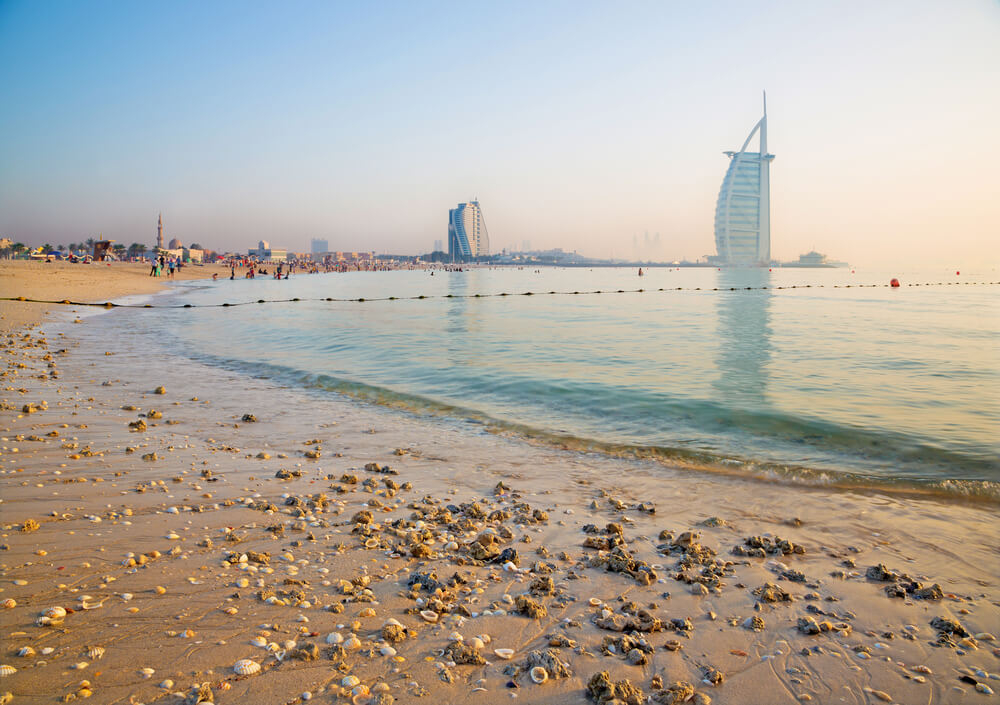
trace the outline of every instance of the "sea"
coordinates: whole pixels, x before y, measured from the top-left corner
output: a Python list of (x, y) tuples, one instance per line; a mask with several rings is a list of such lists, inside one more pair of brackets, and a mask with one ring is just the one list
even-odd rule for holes
[(472, 431), (501, 434), (580, 452), (649, 459), (696, 472), (741, 475), (761, 480), (1000, 501), (1000, 272), (868, 271), (857, 269), (783, 269), (647, 268), (640, 278), (637, 268), (508, 268), (293, 274), (287, 281), (268, 278), (182, 282), (148, 302), (154, 307), (117, 310), (106, 318), (139, 345), (245, 375), (248, 387), (261, 378), (429, 419), (430, 423), (468, 425)]

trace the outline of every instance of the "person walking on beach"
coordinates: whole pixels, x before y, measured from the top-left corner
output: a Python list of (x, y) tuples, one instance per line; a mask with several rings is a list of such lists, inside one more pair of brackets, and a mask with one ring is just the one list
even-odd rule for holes
[(155, 257), (151, 262), (151, 270), (149, 276), (154, 277), (157, 275), (157, 263)]

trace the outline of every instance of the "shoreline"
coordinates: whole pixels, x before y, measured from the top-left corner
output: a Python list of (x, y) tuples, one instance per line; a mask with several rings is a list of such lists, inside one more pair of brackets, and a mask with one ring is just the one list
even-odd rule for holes
[[(539, 446), (462, 425), (440, 424), (333, 395), (328, 398), (155, 351), (139, 350), (109, 336), (115, 312), (4, 337), (6, 388), (0, 478), (3, 542), (0, 598), (17, 604), (4, 610), (3, 661), (18, 670), (0, 682), (19, 704), (94, 693), (98, 702), (151, 702), (176, 692), (190, 699), (208, 683), (216, 703), (331, 702), (545, 702), (607, 702), (608, 687), (591, 679), (605, 670), (613, 682), (626, 679), (656, 703), (673, 703), (670, 686), (686, 682), (701, 703), (878, 702), (885, 693), (897, 701), (948, 702), (982, 697), (961, 674), (991, 687), (997, 680), (973, 674), (998, 670), (995, 546), (1000, 544), (1000, 524), (992, 509), (871, 492), (862, 494), (696, 474), (653, 463)], [(55, 623), (37, 624), (42, 611), (55, 605), (73, 610)], [(238, 676), (232, 666), (246, 657), (261, 665), (257, 675)], [(931, 627), (936, 617), (957, 621), (968, 637)], [(537, 685), (528, 675), (532, 663), (545, 666), (547, 681)], [(610, 688), (622, 700), (639, 698), (624, 686)], [(888, 597), (885, 589), (899, 586), (904, 598)], [(774, 551), (757, 558), (755, 543)], [(259, 636), (273, 651), (251, 644)], [(512, 648), (510, 661), (494, 653)]]
[[(187, 281), (211, 278), (213, 272), (222, 273), (229, 270), (220, 265), (186, 266), (172, 279), (165, 277), (150, 277), (148, 264), (122, 262), (82, 264), (71, 264), (67, 262), (47, 262), (19, 260), (0, 260), (0, 297), (11, 298), (43, 299), (49, 301), (76, 300), (86, 302), (103, 302), (129, 296), (158, 293), (168, 288), (171, 281)], [(51, 318), (58, 305), (23, 302), (0, 301), (0, 332), (11, 332), (27, 325), (40, 323)]]

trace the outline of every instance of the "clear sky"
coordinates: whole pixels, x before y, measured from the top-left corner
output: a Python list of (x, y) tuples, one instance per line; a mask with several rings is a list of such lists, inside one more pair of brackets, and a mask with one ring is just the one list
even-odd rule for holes
[(617, 2), (574, 0), (563, 2), (247, 2), (0, 1), (0, 234), (30, 244), (64, 244), (101, 233), (122, 243), (154, 243), (157, 213), (163, 212), (166, 236), (219, 249), (246, 249), (262, 238), (295, 251), (308, 250), (310, 237), (327, 238), (333, 249), (419, 254), (446, 237), (447, 209), (478, 195), (495, 250), (529, 241), (533, 249), (557, 247), (603, 257), (692, 258), (714, 253), (713, 208), (728, 161), (721, 151), (739, 148), (761, 113), (761, 89), (767, 88), (772, 191), (772, 253), (786, 260), (812, 248), (857, 264), (899, 263), (967, 266), (1000, 259), (1000, 3), (995, 0), (904, 0), (816, 2)]

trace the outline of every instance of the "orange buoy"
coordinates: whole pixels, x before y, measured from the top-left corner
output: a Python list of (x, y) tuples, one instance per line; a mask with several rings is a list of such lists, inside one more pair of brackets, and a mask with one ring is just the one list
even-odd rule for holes
[(900, 287), (900, 283), (898, 279), (894, 278), (893, 278), (890, 283), (891, 288), (896, 288)]

